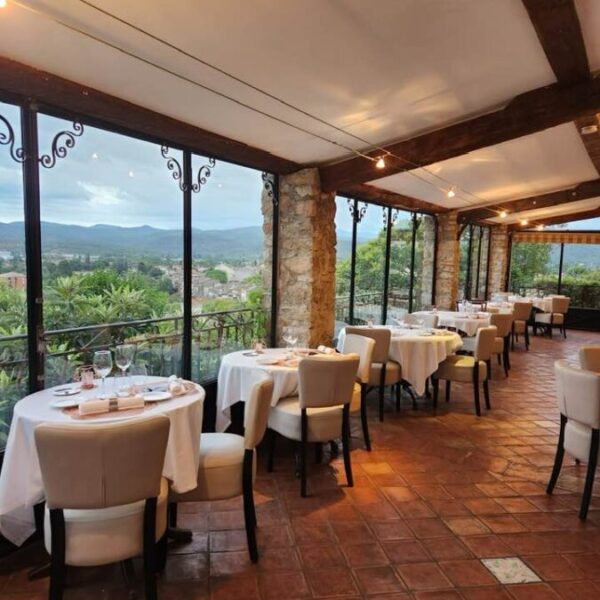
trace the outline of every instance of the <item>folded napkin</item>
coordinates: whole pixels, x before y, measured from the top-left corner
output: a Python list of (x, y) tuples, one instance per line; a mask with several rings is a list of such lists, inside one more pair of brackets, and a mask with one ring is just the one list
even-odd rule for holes
[(322, 345), (319, 345), (317, 348), (318, 352), (325, 354), (331, 354), (335, 353), (335, 349), (333, 348)]
[(174, 375), (171, 375), (168, 379), (168, 390), (173, 397), (183, 395), (187, 393), (185, 382), (181, 379)]
[(144, 407), (144, 401), (142, 396), (134, 396), (130, 397), (105, 399), (94, 399), (84, 402), (79, 405), (79, 415), (88, 415), (105, 413), (113, 411), (133, 409)]

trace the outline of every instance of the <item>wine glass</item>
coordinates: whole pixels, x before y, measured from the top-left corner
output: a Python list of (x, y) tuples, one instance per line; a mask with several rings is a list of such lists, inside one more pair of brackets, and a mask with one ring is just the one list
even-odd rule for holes
[(130, 344), (124, 344), (116, 347), (115, 352), (115, 360), (117, 365), (121, 371), (121, 375), (123, 382), (125, 382), (126, 372), (130, 366), (133, 360), (135, 353), (136, 346)]
[(286, 347), (290, 348), (294, 348), (298, 340), (298, 336), (294, 334), (292, 330), (290, 329), (286, 329), (283, 335), (283, 339), (286, 343)]
[(130, 367), (130, 374), (132, 379), (132, 383), (136, 393), (142, 392), (145, 387), (147, 379), (147, 369), (145, 365), (140, 363), (141, 364), (132, 364)]
[(110, 350), (102, 350), (94, 352), (93, 363), (94, 369), (97, 375), (102, 378), (102, 397), (106, 398), (106, 385), (105, 380), (112, 370), (113, 366), (112, 355)]

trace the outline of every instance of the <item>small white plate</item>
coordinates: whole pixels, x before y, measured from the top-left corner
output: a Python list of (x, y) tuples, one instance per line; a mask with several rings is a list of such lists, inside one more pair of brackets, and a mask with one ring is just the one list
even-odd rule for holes
[(171, 392), (161, 391), (156, 391), (154, 392), (150, 392), (143, 395), (144, 402), (158, 402), (167, 400), (172, 398)]
[(280, 359), (270, 358), (265, 358), (263, 359), (259, 359), (255, 362), (260, 365), (274, 365), (278, 364), (279, 360)]
[(59, 388), (52, 391), (52, 395), (62, 397), (72, 396), (80, 393), (80, 388), (72, 386), (67, 386)]
[(55, 400), (51, 402), (50, 406), (54, 408), (68, 408), (77, 407), (82, 401), (81, 397), (77, 399), (73, 398), (65, 398), (67, 399)]

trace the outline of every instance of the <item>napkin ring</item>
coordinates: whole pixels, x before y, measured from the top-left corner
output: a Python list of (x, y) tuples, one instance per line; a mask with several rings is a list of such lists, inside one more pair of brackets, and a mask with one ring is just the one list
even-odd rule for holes
[(113, 412), (118, 410), (118, 398), (110, 398), (109, 401), (109, 412)]

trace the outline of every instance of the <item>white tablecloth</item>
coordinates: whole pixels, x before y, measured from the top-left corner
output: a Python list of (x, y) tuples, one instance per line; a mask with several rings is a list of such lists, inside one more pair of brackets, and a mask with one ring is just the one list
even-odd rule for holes
[[(452, 327), (465, 333), (469, 336), (474, 336), (479, 328), (486, 327), (490, 325), (490, 315), (487, 314), (481, 318), (477, 318), (461, 313), (453, 311), (438, 311), (439, 320), (438, 325), (441, 327)], [(432, 314), (426, 312), (416, 313), (417, 314)]]
[(536, 308), (544, 312), (550, 312), (552, 305), (552, 296), (542, 298), (540, 297), (526, 297), (510, 296), (509, 300), (513, 302), (517, 301), (524, 302), (530, 302)]
[(286, 349), (266, 349), (262, 355), (256, 356), (245, 356), (250, 351), (239, 351), (225, 355), (222, 359), (219, 371), (218, 382), (216, 420), (216, 431), (224, 431), (230, 424), (230, 407), (240, 401), (244, 402), (248, 400), (254, 384), (265, 379), (272, 378), (274, 385), (271, 405), (275, 406), (281, 398), (297, 394), (298, 388), (298, 373), (297, 368), (272, 365), (261, 365), (258, 361), (276, 357), (282, 357), (287, 353)]
[[(423, 335), (422, 331), (406, 328), (385, 326), (392, 331), (390, 346), (389, 358), (399, 363), (402, 368), (402, 376), (421, 396), (425, 391), (427, 378), (435, 372), (442, 361), (461, 347), (462, 343), (461, 336), (453, 332), (440, 331), (434, 335)], [(340, 333), (338, 340), (338, 349), (342, 348), (346, 333), (344, 328)]]
[[(22, 544), (35, 530), (33, 506), (44, 499), (43, 487), (39, 463), (34, 440), (34, 429), (38, 424), (47, 422), (71, 424), (75, 427), (88, 427), (103, 422), (118, 420), (112, 415), (106, 419), (76, 420), (62, 410), (49, 405), (58, 398), (52, 394), (52, 388), (25, 397), (15, 405), (13, 418), (8, 438), (0, 480), (0, 532), (9, 540), (17, 545)], [(142, 413), (128, 416), (126, 412), (119, 414), (119, 420), (141, 419), (158, 414), (168, 415), (171, 423), (163, 475), (171, 481), (175, 491), (182, 493), (196, 488), (199, 459), (199, 450), (205, 392), (200, 385), (196, 392), (153, 405)], [(97, 394), (93, 389), (75, 397), (89, 398)], [(150, 377), (147, 381), (154, 383), (167, 380), (163, 378)]]

